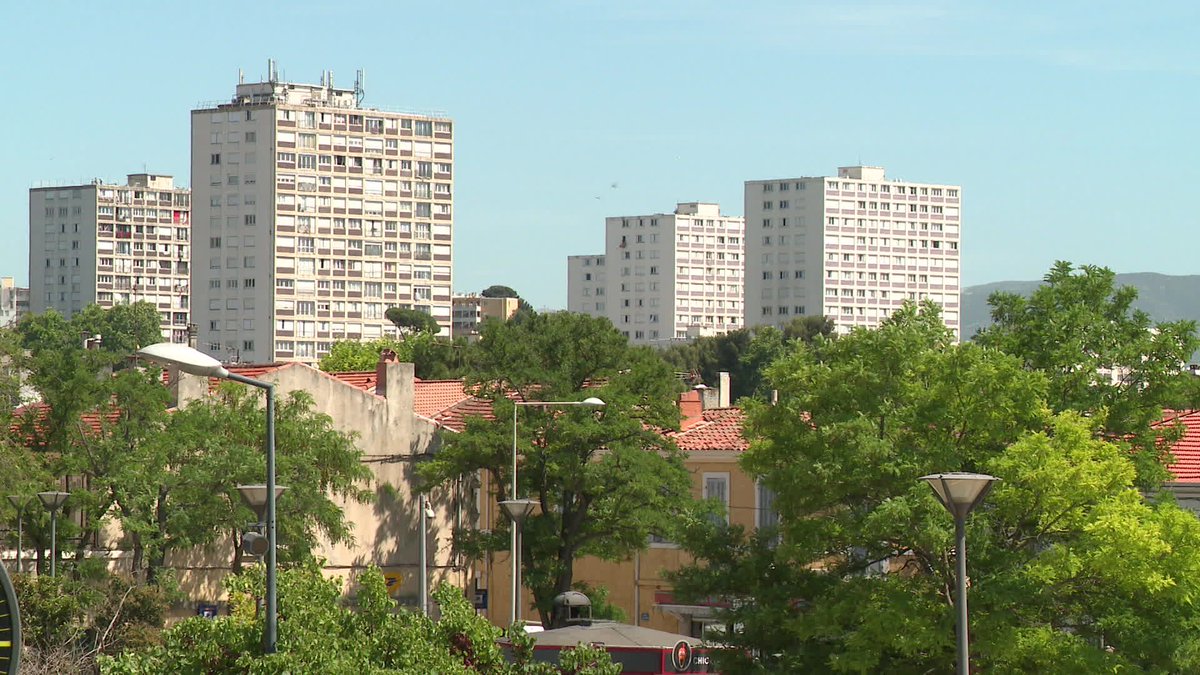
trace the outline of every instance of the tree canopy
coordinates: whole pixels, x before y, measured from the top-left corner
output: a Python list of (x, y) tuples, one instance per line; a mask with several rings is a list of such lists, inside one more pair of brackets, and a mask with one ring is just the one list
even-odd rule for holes
[(1055, 390), (1054, 375), (1027, 366), (1021, 359), (979, 344), (954, 344), (934, 305), (907, 306), (876, 330), (856, 330), (815, 350), (797, 343), (767, 371), (768, 383), (780, 393), (778, 405), (750, 402), (746, 429), (753, 442), (743, 459), (744, 469), (774, 492), (780, 527), (750, 535), (737, 528), (716, 529), (701, 519), (692, 521), (683, 541), (701, 563), (678, 574), (676, 592), (686, 597), (720, 597), (731, 603), (727, 620), (741, 630), (723, 636), (722, 672), (857, 672), (927, 673), (948, 671), (955, 655), (953, 521), (918, 477), (931, 473), (960, 470), (994, 474), (1003, 480), (970, 519), (968, 534), (974, 666), (982, 672), (1189, 672), (1199, 667), (1200, 643), (1189, 628), (1200, 618), (1189, 599), (1200, 589), (1200, 521), (1169, 501), (1146, 500), (1137, 488), (1138, 469), (1125, 440), (1102, 433), (1101, 420), (1051, 408), (1046, 400)]
[[(644, 546), (650, 534), (670, 529), (675, 517), (690, 505), (689, 478), (677, 448), (658, 431), (679, 425), (675, 398), (680, 387), (663, 361), (646, 348), (633, 349), (606, 319), (566, 313), (533, 315), (526, 323), (488, 323), (478, 344), (478, 361), (469, 382), (492, 403), (493, 419), (469, 418), (464, 433), (447, 436), (439, 452), (418, 470), (428, 488), (484, 471), (498, 500), (510, 498), (513, 401), (576, 401), (595, 396), (606, 402), (601, 409), (579, 406), (523, 407), (518, 416), (520, 462), (518, 495), (536, 499), (541, 507), (523, 526), (523, 578), (548, 626), (553, 596), (572, 588), (575, 559), (589, 554), (607, 559), (625, 559)], [(495, 534), (465, 532), (455, 543), (473, 557), (509, 547), (508, 538)]]
[(436, 319), (428, 313), (415, 309), (392, 307), (385, 312), (385, 317), (397, 327), (400, 331), (402, 339), (412, 334), (423, 333), (434, 335), (438, 333), (441, 328)]

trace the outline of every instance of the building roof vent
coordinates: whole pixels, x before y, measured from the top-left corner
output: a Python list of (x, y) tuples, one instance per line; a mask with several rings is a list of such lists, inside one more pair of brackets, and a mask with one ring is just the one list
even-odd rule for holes
[(592, 625), (591, 604), (590, 600), (585, 594), (578, 591), (567, 591), (554, 597), (553, 604), (556, 625)]

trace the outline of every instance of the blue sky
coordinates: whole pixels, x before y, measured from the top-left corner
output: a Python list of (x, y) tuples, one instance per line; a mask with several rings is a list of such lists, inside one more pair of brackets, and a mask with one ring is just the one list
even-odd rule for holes
[(537, 307), (565, 305), (565, 256), (602, 251), (603, 217), (671, 211), (677, 201), (718, 201), (726, 213), (741, 214), (743, 180), (833, 173), (837, 166), (862, 163), (886, 166), (891, 177), (964, 185), (963, 267), (965, 284), (1040, 277), (1056, 259), (1107, 265), (1119, 272), (1196, 273), (1194, 193), (1200, 184), (1198, 95), (1200, 9), (1193, 3), (1063, 2), (520, 2), (248, 3), (212, 1), (201, 3), (23, 3), (8, 8), (0, 33), (0, 75), (6, 90), (0, 120), (7, 133), (0, 169), (0, 274), (27, 280), (27, 189), (38, 184), (120, 179), (144, 168), (189, 184), (189, 112), (197, 103), (231, 97), (240, 67), (253, 82), (273, 57), (287, 80), (313, 82), (331, 68), (339, 85), (351, 85), (357, 68), (367, 69), (366, 105), (448, 113), (456, 122), (455, 289), (469, 292), (497, 282), (515, 287)]

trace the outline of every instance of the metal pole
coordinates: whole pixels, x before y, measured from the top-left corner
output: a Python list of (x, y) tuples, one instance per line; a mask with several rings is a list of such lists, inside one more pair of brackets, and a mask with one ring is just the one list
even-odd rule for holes
[(420, 564), (419, 587), (420, 606), (422, 614), (428, 614), (428, 576), (427, 553), (427, 530), (426, 497), (422, 494), (419, 501), (419, 511), (420, 537), (419, 552)]
[(18, 542), (17, 551), (16, 570), (18, 574), (23, 573), (23, 508), (18, 509)]
[(275, 435), (275, 384), (230, 372), (225, 377), (230, 380), (256, 387), (264, 390), (266, 399), (266, 497), (265, 516), (268, 544), (266, 559), (265, 621), (263, 640), (263, 651), (268, 654), (277, 652), (277, 630), (278, 622), (277, 599), (277, 573), (276, 480)]
[[(510, 624), (515, 624), (518, 618), (519, 590), (519, 540), (518, 535), (519, 523), (513, 521), (512, 525), (510, 557), (512, 565), (511, 576), (511, 599), (512, 603)], [(510, 499), (517, 499), (517, 478), (518, 456), (517, 414), (520, 406), (514, 400), (513, 419), (512, 465)]]
[(266, 397), (266, 435), (267, 493), (266, 514), (268, 543), (266, 577), (266, 617), (263, 641), (263, 651), (268, 654), (275, 653), (277, 649), (277, 589), (276, 585), (277, 557), (276, 494), (275, 434), (275, 413), (274, 386), (269, 384), (265, 387)]
[(521, 590), (520, 579), (522, 551), (522, 533), (523, 519), (514, 523), (514, 529), (516, 533), (516, 545), (514, 557), (516, 573), (515, 579), (517, 580), (514, 586), (514, 597), (513, 610), (514, 616), (513, 623), (520, 621), (521, 613)]
[(957, 594), (956, 600), (957, 610), (958, 662), (958, 675), (970, 675), (969, 655), (967, 589), (966, 543), (965, 518), (956, 516), (955, 520), (956, 536)]
[(57, 508), (51, 511), (51, 550), (50, 571), (50, 575), (52, 578), (56, 576), (56, 560), (57, 556), (56, 543)]

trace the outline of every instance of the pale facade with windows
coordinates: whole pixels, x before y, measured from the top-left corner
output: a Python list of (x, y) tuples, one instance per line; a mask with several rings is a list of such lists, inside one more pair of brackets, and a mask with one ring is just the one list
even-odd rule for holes
[(568, 288), (567, 311), (588, 314), (594, 316), (607, 316), (606, 290), (607, 278), (606, 255), (580, 255), (567, 257), (568, 275)]
[(201, 349), (223, 361), (316, 363), (338, 340), (396, 336), (396, 329), (384, 316), (389, 307), (414, 308), (431, 314), (449, 335), (451, 327), (453, 200), (453, 127), (446, 117), (389, 112), (361, 107), (355, 90), (334, 88), (330, 73), (317, 85), (270, 81), (238, 85), (233, 100), (192, 111), (192, 173), (194, 182), (197, 256), (195, 317)]
[(745, 185), (746, 241), (746, 325), (783, 325), (800, 315), (824, 315), (833, 320), (839, 332), (877, 325), (908, 300), (930, 299), (942, 307), (945, 324), (959, 336), (961, 276), (960, 264), (961, 188), (957, 185), (922, 183), (887, 178), (882, 167), (853, 166), (840, 168), (836, 177), (812, 177), (747, 181)]
[[(741, 217), (722, 215), (718, 204), (693, 202), (679, 203), (673, 213), (605, 218), (605, 256), (574, 256), (568, 259), (568, 296), (571, 309), (598, 316), (606, 316), (633, 344), (657, 344), (728, 332), (742, 326), (744, 221)], [(603, 260), (602, 286), (587, 278), (586, 262)], [(586, 292), (593, 293), (589, 310)]]
[(68, 318), (92, 303), (108, 308), (145, 300), (158, 309), (163, 340), (185, 343), (190, 319), (191, 190), (176, 187), (171, 175), (129, 174), (125, 184), (110, 184), (97, 180), (89, 184), (31, 189), (29, 193), (29, 310), (38, 313), (52, 308)]

